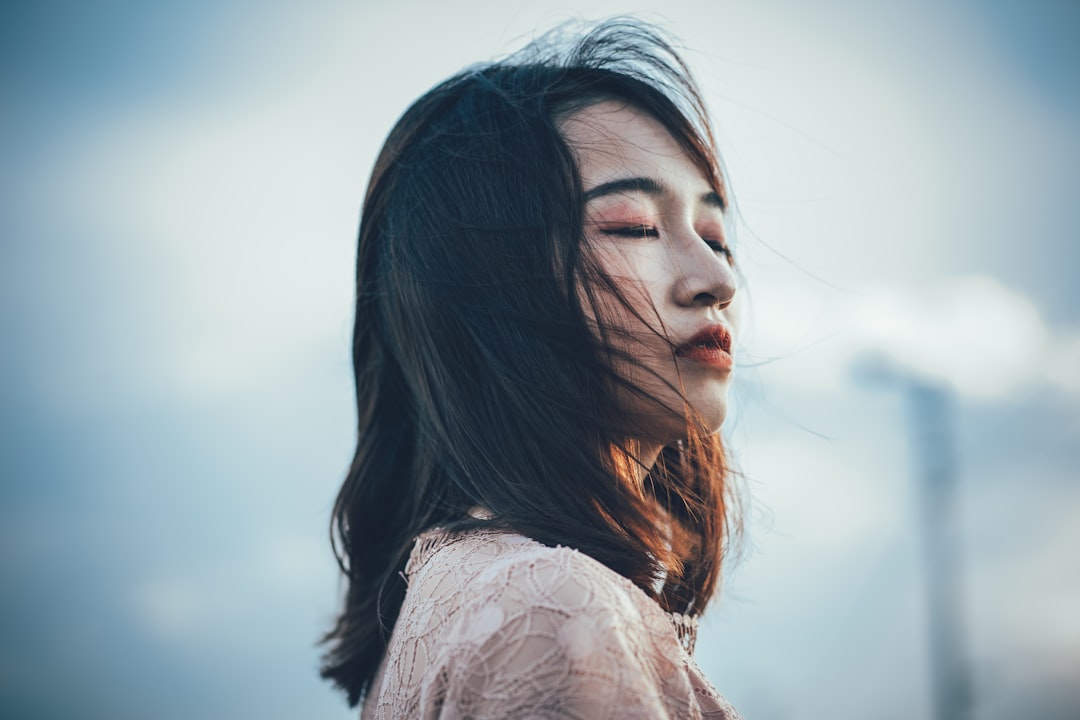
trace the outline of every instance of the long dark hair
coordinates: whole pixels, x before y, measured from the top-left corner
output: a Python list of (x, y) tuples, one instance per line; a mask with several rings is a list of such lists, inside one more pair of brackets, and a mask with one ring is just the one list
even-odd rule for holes
[[(437, 525), (453, 533), (480, 526), (511, 529), (545, 544), (575, 547), (630, 579), (672, 612), (699, 613), (716, 590), (730, 519), (724, 455), (718, 435), (703, 433), (687, 416), (687, 439), (666, 449), (641, 483), (632, 435), (617, 411), (617, 392), (643, 393), (612, 370), (620, 362), (634, 362), (586, 320), (598, 316), (598, 291), (617, 294), (620, 288), (598, 268), (583, 241), (583, 192), (574, 157), (559, 129), (561, 119), (605, 98), (624, 101), (650, 114), (668, 129), (723, 197), (725, 190), (712, 133), (699, 92), (679, 55), (657, 31), (632, 20), (608, 21), (569, 42), (565, 32), (547, 36), (508, 60), (468, 69), (431, 89), (411, 106), (393, 128), (376, 162), (364, 202), (359, 234), (353, 355), (358, 417), (357, 451), (332, 513), (334, 548), (348, 583), (344, 609), (325, 641), (331, 644), (321, 673), (342, 688), (353, 706), (365, 696), (381, 661), (407, 589), (402, 572), (415, 535)], [(491, 512), (484, 520), (469, 515), (474, 506)]]

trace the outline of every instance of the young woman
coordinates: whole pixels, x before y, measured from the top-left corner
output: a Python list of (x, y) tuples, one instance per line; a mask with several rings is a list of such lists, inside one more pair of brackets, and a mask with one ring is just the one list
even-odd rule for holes
[(692, 660), (697, 619), (716, 589), (731, 525), (727, 473), (719, 433), (731, 380), (736, 282), (725, 226), (728, 198), (710, 126), (698, 91), (680, 58), (656, 31), (629, 20), (604, 23), (574, 40), (549, 36), (508, 60), (468, 70), (431, 89), (409, 108), (391, 132), (376, 163), (363, 207), (358, 251), (354, 354), (359, 424), (356, 454), (333, 511), (338, 557), (349, 584), (344, 609), (331, 633), (323, 671), (368, 718), (737, 718)]

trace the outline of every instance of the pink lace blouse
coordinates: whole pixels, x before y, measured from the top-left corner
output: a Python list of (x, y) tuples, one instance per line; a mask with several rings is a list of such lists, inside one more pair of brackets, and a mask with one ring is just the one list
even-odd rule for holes
[(365, 700), (361, 720), (424, 719), (566, 718), (604, 720), (708, 718), (739, 719), (738, 714), (709, 683), (691, 657), (694, 626), (686, 617), (668, 614), (636, 585), (587, 555), (568, 548), (551, 548), (519, 535), (485, 530), (452, 537), (435, 531), (419, 537), (405, 569), (409, 587), (382, 666)]

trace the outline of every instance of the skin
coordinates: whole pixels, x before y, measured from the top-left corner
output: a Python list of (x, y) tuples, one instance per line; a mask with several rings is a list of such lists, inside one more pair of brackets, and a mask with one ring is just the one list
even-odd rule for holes
[(686, 436), (687, 414), (707, 432), (718, 431), (725, 417), (732, 372), (730, 363), (684, 356), (678, 349), (705, 329), (722, 325), (734, 338), (736, 279), (724, 232), (723, 201), (685, 151), (657, 120), (623, 103), (605, 100), (576, 112), (562, 122), (562, 131), (575, 154), (585, 191), (586, 240), (605, 273), (615, 280), (630, 309), (612, 297), (600, 297), (597, 321), (610, 330), (612, 341), (638, 361), (616, 369), (635, 386), (644, 390), (651, 400), (626, 390), (619, 399), (634, 431), (641, 462), (649, 468), (663, 447)]

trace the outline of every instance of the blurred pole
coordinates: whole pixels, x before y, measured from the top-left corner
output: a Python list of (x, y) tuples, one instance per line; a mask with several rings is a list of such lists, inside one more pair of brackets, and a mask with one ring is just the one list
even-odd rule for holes
[(956, 514), (956, 468), (952, 392), (947, 388), (932, 384), (879, 355), (868, 354), (858, 359), (853, 369), (856, 377), (870, 384), (903, 389), (908, 401), (912, 451), (916, 456), (919, 501), (927, 595), (928, 639), (934, 720), (969, 720), (972, 716), (972, 696), (966, 649), (963, 587)]
[(929, 643), (934, 716), (938, 720), (968, 720), (971, 716), (971, 689), (965, 649), (965, 626), (962, 572), (958, 548), (956, 508), (956, 472), (952, 396), (948, 389), (927, 384), (908, 376), (905, 383), (909, 405), (912, 444), (918, 460), (923, 545), (928, 607)]

